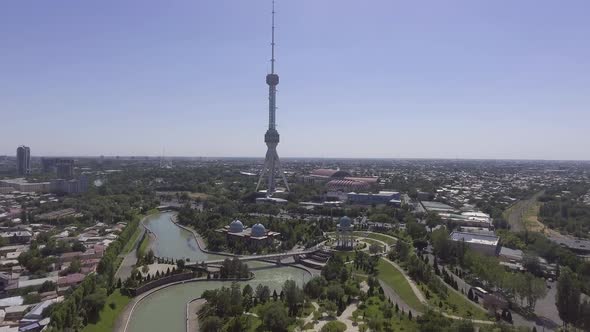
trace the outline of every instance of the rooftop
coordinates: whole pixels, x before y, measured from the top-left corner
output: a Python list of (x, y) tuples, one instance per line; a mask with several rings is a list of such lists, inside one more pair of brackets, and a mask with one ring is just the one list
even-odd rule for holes
[(465, 243), (480, 244), (485, 245), (496, 246), (499, 241), (499, 237), (492, 235), (477, 234), (475, 233), (459, 232), (455, 231), (450, 234), (450, 239), (454, 241), (464, 241)]

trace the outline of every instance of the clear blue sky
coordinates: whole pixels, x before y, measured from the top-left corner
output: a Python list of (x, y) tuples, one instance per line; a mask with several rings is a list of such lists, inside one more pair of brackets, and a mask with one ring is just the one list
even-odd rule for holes
[[(277, 70), (280, 75), (277, 122), (282, 141), (278, 148), (280, 156), (325, 157), (408, 157), (562, 159), (590, 159), (590, 1), (500, 0), (397, 1), (393, 0), (277, 0)], [(14, 154), (18, 144), (30, 145), (33, 155), (160, 155), (164, 147), (168, 156), (263, 156), (266, 148), (262, 139), (267, 126), (267, 87), (264, 80), (270, 66), (270, 0), (160, 1), (143, 0), (61, 1), (6, 0), (0, 5), (0, 154)]]

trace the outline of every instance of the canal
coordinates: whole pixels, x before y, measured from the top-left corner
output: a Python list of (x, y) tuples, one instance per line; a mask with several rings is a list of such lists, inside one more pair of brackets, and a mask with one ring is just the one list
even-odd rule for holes
[[(185, 331), (186, 303), (200, 296), (206, 290), (219, 288), (223, 286), (229, 286), (231, 282), (209, 281), (203, 281), (176, 285), (163, 289), (152, 294), (138, 304), (131, 315), (127, 331), (132, 332), (159, 331)], [(173, 214), (168, 212), (154, 215), (145, 220), (145, 225), (157, 236), (153, 247), (157, 256), (177, 259), (182, 258), (188, 258), (192, 261), (200, 261), (219, 258), (224, 256), (205, 253), (199, 247), (192, 233), (175, 225), (170, 218)], [(260, 262), (248, 262), (249, 266), (254, 269), (255, 278), (248, 282), (254, 288), (259, 284), (268, 285), (271, 289), (279, 292), (283, 283), (287, 280), (295, 280), (300, 286), (312, 277), (309, 273), (301, 269), (288, 266), (264, 269), (257, 268), (273, 265), (272, 264)]]

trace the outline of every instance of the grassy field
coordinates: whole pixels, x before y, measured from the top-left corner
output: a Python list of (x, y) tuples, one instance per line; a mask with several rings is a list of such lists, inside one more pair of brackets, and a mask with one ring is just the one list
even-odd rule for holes
[(138, 251), (138, 257), (141, 256), (145, 255), (147, 253), (150, 243), (151, 240), (149, 235), (148, 234), (146, 232), (139, 246)]
[(354, 251), (336, 251), (333, 253), (337, 256), (338, 256), (345, 262), (354, 260), (355, 255)]
[(385, 246), (380, 242), (370, 238), (363, 238), (359, 240), (366, 242), (370, 245), (374, 244), (380, 246), (382, 248)]
[(130, 239), (125, 245), (121, 253), (123, 254), (127, 254), (128, 253), (133, 249), (133, 245), (138, 238), (142, 231), (143, 226), (140, 224), (137, 228), (133, 235), (132, 235)]
[[(375, 321), (378, 320), (382, 321), (385, 320), (382, 308), (384, 302), (379, 299), (380, 298), (375, 296), (370, 298), (362, 304), (359, 307), (353, 314), (353, 321), (357, 321), (361, 325), (365, 325), (371, 320)], [(392, 317), (389, 321), (389, 323), (393, 331), (418, 331), (418, 325), (415, 320), (416, 316), (414, 315), (414, 320), (409, 320), (406, 312), (402, 317), (400, 310), (399, 312)], [(365, 317), (362, 319), (359, 317)]]
[[(106, 303), (104, 307), (100, 312), (99, 321), (95, 324), (89, 324), (81, 331), (86, 332), (108, 332), (113, 331), (114, 324), (116, 319), (124, 308), (129, 302), (131, 298), (128, 297), (121, 294), (119, 288), (107, 298)], [(113, 302), (115, 305), (114, 309), (110, 307)]]
[(472, 319), (485, 320), (489, 320), (487, 313), (480, 307), (470, 301), (465, 297), (455, 292), (448, 289), (448, 295), (446, 299), (442, 301), (442, 307), (438, 306), (441, 301), (437, 294), (431, 291), (430, 292), (431, 297), (428, 301), (432, 306), (433, 308), (437, 308), (443, 312), (452, 315)]
[(541, 202), (534, 202), (525, 212), (523, 218), (524, 223), (525, 227), (528, 231), (537, 232), (543, 233), (545, 228), (543, 224), (538, 220), (539, 210), (540, 212)]
[(407, 304), (411, 307), (419, 311), (424, 312), (426, 307), (421, 303), (412, 290), (408, 282), (399, 270), (381, 258), (378, 268), (379, 269), (378, 278), (384, 282), (395, 291), (396, 294)]
[(361, 236), (379, 240), (388, 244), (389, 245), (393, 245), (396, 243), (396, 239), (392, 237), (383, 234), (375, 233), (370, 233), (359, 231), (355, 231), (353, 234), (357, 236)]

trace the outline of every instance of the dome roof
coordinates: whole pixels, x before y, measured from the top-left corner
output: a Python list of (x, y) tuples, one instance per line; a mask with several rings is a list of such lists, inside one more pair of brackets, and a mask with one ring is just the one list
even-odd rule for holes
[(239, 233), (243, 232), (244, 228), (244, 227), (241, 221), (239, 220), (235, 220), (231, 222), (229, 226), (229, 232), (232, 233)]
[(350, 228), (352, 224), (352, 220), (349, 217), (345, 216), (340, 219), (339, 224), (338, 226), (342, 228)]
[(261, 237), (266, 236), (266, 230), (264, 226), (262, 224), (258, 223), (254, 225), (251, 230), (251, 236), (254, 237)]

